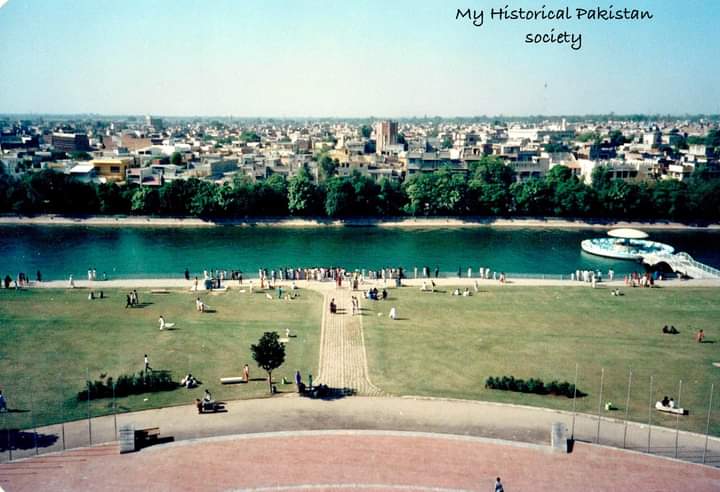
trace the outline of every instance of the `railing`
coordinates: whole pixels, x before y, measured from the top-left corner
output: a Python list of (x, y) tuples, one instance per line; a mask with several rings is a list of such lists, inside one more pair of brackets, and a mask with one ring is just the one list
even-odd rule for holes
[(720, 278), (720, 270), (709, 266), (693, 259), (688, 253), (684, 252), (680, 252), (674, 256), (679, 259), (693, 267), (699, 269), (712, 275)]

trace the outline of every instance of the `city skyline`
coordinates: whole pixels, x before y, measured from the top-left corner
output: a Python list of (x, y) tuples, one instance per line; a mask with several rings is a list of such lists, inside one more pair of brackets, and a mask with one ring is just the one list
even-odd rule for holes
[[(136, 1), (111, 6), (94, 2), (76, 2), (71, 10), (61, 3), (11, 1), (0, 8), (0, 54), (6, 62), (0, 73), (0, 114), (113, 115), (154, 114), (172, 117), (214, 116), (244, 118), (340, 118), (507, 115), (666, 114), (716, 114), (720, 112), (720, 68), (712, 62), (718, 51), (707, 42), (720, 15), (720, 4), (697, 1), (694, 10), (680, 10), (670, 2), (638, 1), (625, 7), (652, 9), (653, 21), (627, 23), (591, 23), (540, 21), (536, 23), (488, 23), (479, 29), (454, 17), (458, 8), (474, 7), (433, 2), (394, 2), (391, 6), (372, 1), (338, 7), (329, 2), (216, 2), (211, 9), (193, 3), (144, 5)], [(523, 33), (564, 27), (583, 33), (583, 49), (575, 52), (566, 46), (523, 44)], [(517, 1), (511, 7), (529, 6), (531, 2)], [(478, 4), (478, 8), (500, 7), (504, 5)], [(547, 8), (566, 6), (555, 2)]]

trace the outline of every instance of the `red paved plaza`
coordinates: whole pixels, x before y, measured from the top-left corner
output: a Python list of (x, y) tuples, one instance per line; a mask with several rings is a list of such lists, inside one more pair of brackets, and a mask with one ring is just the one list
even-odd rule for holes
[(333, 433), (304, 433), (246, 436), (183, 442), (149, 448), (136, 453), (120, 455), (115, 444), (81, 449), (0, 465), (0, 485), (8, 491), (110, 490), (114, 491), (161, 490), (297, 489), (330, 490), (355, 487), (372, 490), (401, 489), (493, 490), (494, 477), (501, 476), (507, 491), (578, 491), (603, 490), (664, 491), (671, 490), (720, 491), (720, 470), (636, 453), (578, 443), (571, 454), (559, 454), (539, 446), (511, 444), (480, 439), (437, 435), (402, 433), (337, 432)]

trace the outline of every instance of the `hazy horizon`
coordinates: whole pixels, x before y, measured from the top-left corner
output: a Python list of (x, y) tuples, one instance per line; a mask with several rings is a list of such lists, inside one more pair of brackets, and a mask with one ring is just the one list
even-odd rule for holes
[[(720, 2), (700, 0), (687, 7), (668, 0), (640, 0), (617, 6), (652, 10), (655, 19), (641, 22), (603, 22), (555, 21), (487, 23), (478, 29), (466, 20), (456, 20), (456, 10), (470, 5), (452, 5), (439, 0), (383, 2), (376, 0), (339, 4), (330, 0), (215, 2), (210, 5), (192, 2), (145, 2), (130, 0), (119, 4), (93, 0), (81, 0), (71, 3), (37, 0), (11, 0), (0, 8), (0, 113), (59, 115), (157, 115), (182, 118), (213, 117), (299, 119), (392, 117), (397, 119), (430, 117), (463, 118), (494, 115), (505, 118), (521, 115), (576, 116), (599, 114), (691, 115), (720, 113), (720, 66), (716, 62), (719, 49), (712, 44), (720, 18)], [(575, 52), (566, 45), (524, 45), (525, 32), (547, 32), (551, 29), (574, 31), (583, 34), (583, 49)], [(536, 1), (521, 0), (492, 4), (483, 2), (469, 7), (479, 9), (538, 6)], [(548, 3), (548, 8), (591, 6), (580, 2)]]

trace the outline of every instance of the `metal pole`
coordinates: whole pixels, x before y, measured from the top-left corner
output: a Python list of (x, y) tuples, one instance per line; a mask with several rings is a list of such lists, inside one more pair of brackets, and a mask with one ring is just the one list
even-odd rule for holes
[(112, 395), (113, 414), (114, 420), (114, 431), (115, 439), (117, 440), (118, 433), (117, 432), (117, 422), (116, 401), (115, 390), (116, 386), (116, 382), (114, 381), (113, 380)]
[(90, 396), (91, 398), (90, 389), (89, 368), (86, 368), (86, 374), (87, 396), (87, 406), (88, 420), (89, 440), (89, 444), (92, 445), (92, 428), (91, 419)]
[(710, 394), (709, 401), (707, 418), (706, 429), (706, 436), (703, 454), (703, 458), (702, 463), (705, 464), (706, 462), (706, 458), (708, 445), (709, 435), (709, 431), (711, 412), (714, 388), (714, 384), (711, 384)]
[(599, 396), (598, 415), (596, 441), (599, 445), (600, 428), (601, 422), (601, 416), (603, 400), (603, 396), (604, 374), (604, 368), (601, 368), (601, 376)]
[(7, 446), (9, 454), (9, 460), (11, 460), (10, 438), (10, 430), (7, 423), (8, 419), (6, 411), (4, 414), (3, 412), (3, 429), (5, 430), (6, 434)]
[(34, 434), (33, 436), (36, 455), (40, 454), (39, 453), (38, 446), (38, 437), (35, 418), (34, 414), (33, 397), (32, 386), (30, 383), (29, 387), (30, 399), (30, 406), (31, 420)]
[[(678, 456), (678, 452), (679, 430), (679, 418), (680, 414), (676, 414), (676, 424), (675, 447), (675, 458), (679, 457)], [(682, 408), (680, 402), (682, 387), (682, 380), (679, 380), (679, 387), (678, 392), (677, 403), (676, 408)]]
[(649, 397), (648, 428), (648, 434), (647, 453), (651, 452), (650, 451), (651, 435), (652, 423), (652, 410), (653, 406), (652, 402), (653, 398), (653, 386), (654, 378), (652, 375), (650, 378), (650, 393)]
[(575, 374), (574, 383), (573, 406), (572, 426), (571, 435), (571, 440), (575, 441), (574, 440), (574, 434), (576, 415), (576, 399), (577, 393), (578, 371), (579, 364), (576, 362)]
[[(9, 461), (12, 461), (13, 457), (12, 452), (11, 431), (8, 425), (7, 432), (7, 440), (9, 455)], [(7, 415), (6, 418), (7, 420)]]
[(631, 368), (629, 372), (628, 387), (626, 401), (626, 405), (624, 430), (623, 445), (623, 449), (627, 448), (626, 447), (626, 443), (627, 431), (629, 412), (630, 396), (631, 392), (632, 374)]
[(61, 399), (60, 405), (61, 421), (61, 427), (62, 445), (62, 449), (65, 450), (66, 449), (65, 436), (65, 432), (64, 411), (64, 406), (62, 398)]

